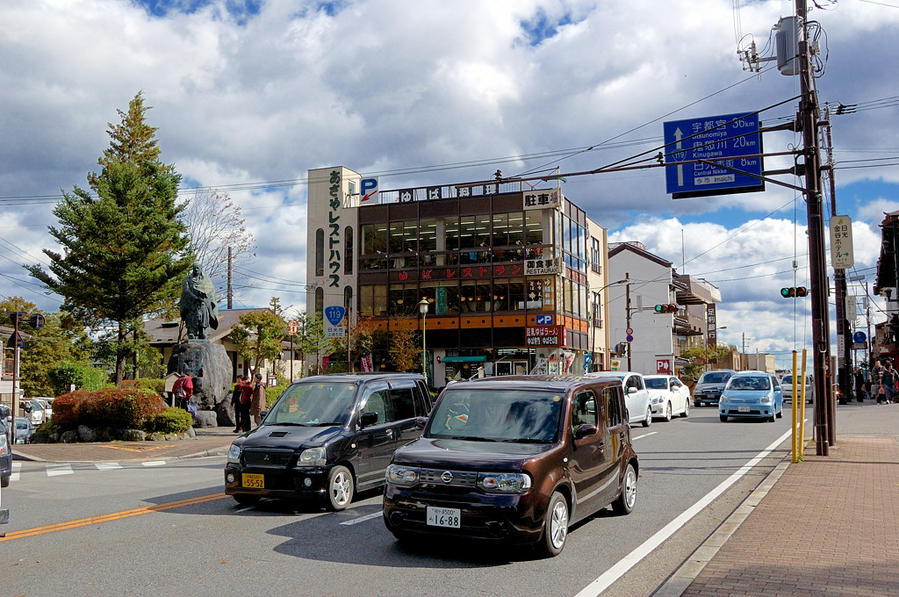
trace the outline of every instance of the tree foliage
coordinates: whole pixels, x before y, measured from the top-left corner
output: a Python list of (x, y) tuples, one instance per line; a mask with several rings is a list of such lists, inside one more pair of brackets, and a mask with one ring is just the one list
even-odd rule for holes
[(270, 309), (251, 312), (241, 315), (238, 324), (231, 329), (230, 337), (236, 348), (239, 355), (253, 363), (252, 370), (257, 371), (264, 360), (277, 360), (282, 352), (281, 341), (287, 330), (286, 324), (283, 318)]
[[(321, 314), (311, 313), (304, 311), (295, 318), (298, 323), (299, 332), (293, 339), (305, 368), (310, 372), (321, 373), (321, 357), (330, 354), (334, 348), (333, 340), (326, 338)], [(307, 365), (307, 357), (316, 356), (315, 363)]]
[(393, 364), (395, 370), (401, 372), (412, 371), (420, 367), (421, 351), (421, 344), (418, 340), (418, 333), (412, 330), (397, 330), (390, 333), (390, 343), (388, 352)]
[(690, 360), (690, 364), (685, 366), (680, 369), (680, 377), (684, 380), (696, 381), (705, 369), (707, 365), (723, 358), (730, 354), (732, 348), (722, 346), (712, 347), (700, 346), (685, 349), (681, 352), (680, 357)]
[(109, 123), (110, 145), (99, 159), (100, 172), (87, 174), (89, 191), (76, 186), (70, 193), (66, 192), (53, 211), (59, 225), (50, 227), (50, 233), (62, 247), (61, 253), (47, 249), (43, 251), (51, 261), (49, 272), (37, 265), (29, 267), (31, 274), (64, 298), (63, 309), (87, 325), (113, 325), (117, 328), (116, 384), (124, 379), (124, 362), (128, 355), (126, 336), (144, 315), (170, 308), (179, 294), (181, 280), (192, 264), (185, 227), (178, 217), (181, 208), (175, 204), (180, 177), (171, 166), (159, 161), (160, 149), (155, 138), (156, 129), (148, 125), (142, 96), (139, 92), (130, 103), (127, 112), (118, 111), (121, 121), (117, 124)]

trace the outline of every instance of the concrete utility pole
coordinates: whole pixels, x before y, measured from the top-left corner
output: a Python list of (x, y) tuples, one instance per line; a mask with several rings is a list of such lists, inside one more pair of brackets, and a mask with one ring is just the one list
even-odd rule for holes
[[(625, 286), (626, 292), (626, 325), (627, 329), (631, 329), (631, 303), (630, 294), (629, 273), (625, 273), (625, 278), (626, 282)], [(627, 342), (627, 370), (631, 372), (632, 368), (631, 349), (632, 342)]]
[(803, 145), (809, 245), (809, 264), (812, 316), (813, 368), (815, 392), (815, 425), (816, 455), (828, 456), (828, 446), (835, 443), (831, 416), (833, 404), (830, 363), (829, 324), (827, 297), (828, 285), (825, 263), (824, 229), (820, 175), (820, 158), (818, 150), (818, 130), (819, 108), (814, 82), (808, 38), (807, 0), (795, 0), (796, 14), (802, 28), (802, 34), (798, 43), (798, 53), (801, 97), (799, 105), (798, 124), (803, 136)]
[(226, 294), (227, 300), (227, 309), (232, 309), (233, 298), (232, 275), (232, 248), (229, 246), (227, 249), (227, 290)]

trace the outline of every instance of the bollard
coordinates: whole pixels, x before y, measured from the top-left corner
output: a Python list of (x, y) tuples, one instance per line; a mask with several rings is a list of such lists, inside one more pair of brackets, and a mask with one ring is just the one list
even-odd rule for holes
[(792, 455), (791, 462), (795, 463), (799, 462), (799, 443), (801, 436), (797, 434), (797, 421), (799, 408), (798, 403), (798, 397), (796, 380), (797, 362), (797, 350), (792, 350), (792, 368), (791, 372), (792, 378), (792, 398), (791, 403), (792, 433)]
[[(804, 460), (804, 450), (806, 439), (804, 434), (805, 428), (806, 383), (806, 363), (807, 349), (802, 349), (802, 360), (801, 371), (802, 375), (801, 392), (800, 422), (799, 421), (800, 433), (799, 458)], [(816, 395), (816, 402), (815, 407), (818, 408), (818, 403), (819, 398)]]

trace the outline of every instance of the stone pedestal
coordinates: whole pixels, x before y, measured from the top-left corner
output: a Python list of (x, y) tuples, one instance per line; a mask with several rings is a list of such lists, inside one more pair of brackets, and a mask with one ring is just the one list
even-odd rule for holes
[(230, 398), (230, 391), (232, 383), (232, 365), (223, 346), (219, 344), (213, 344), (206, 340), (189, 340), (176, 346), (168, 363), (168, 372), (179, 371), (192, 377), (193, 385), (193, 400), (199, 410), (213, 411), (220, 404)]

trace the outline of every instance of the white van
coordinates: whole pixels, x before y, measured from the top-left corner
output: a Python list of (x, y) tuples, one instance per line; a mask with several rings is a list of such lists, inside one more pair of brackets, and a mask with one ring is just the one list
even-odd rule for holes
[[(788, 400), (792, 401), (794, 389), (793, 378), (792, 374), (789, 371), (783, 378), (781, 382), (784, 402)], [(814, 402), (814, 390), (813, 379), (811, 375), (807, 373), (805, 384), (806, 385), (805, 392), (806, 402), (810, 404)], [(798, 383), (795, 388), (795, 391), (798, 395), (801, 391), (801, 387)]]

